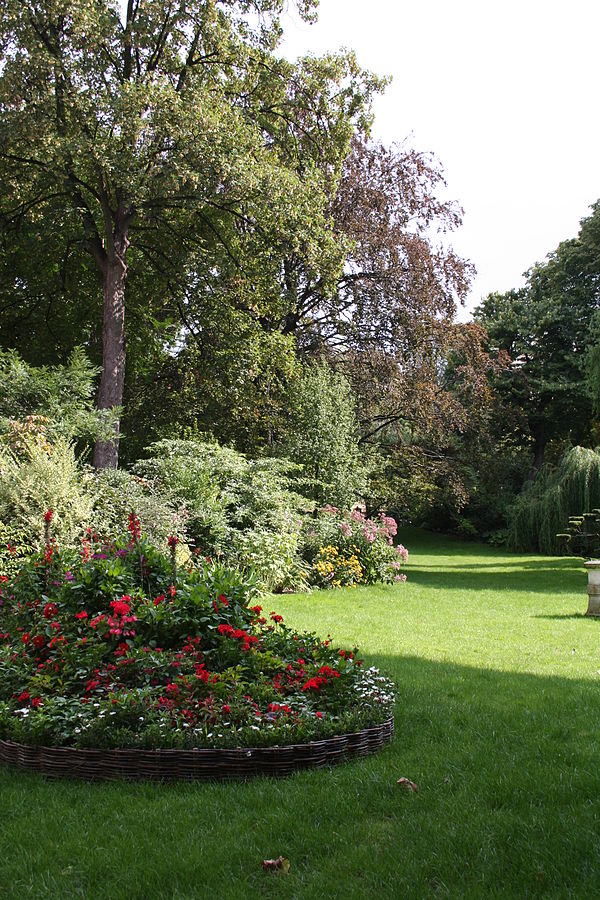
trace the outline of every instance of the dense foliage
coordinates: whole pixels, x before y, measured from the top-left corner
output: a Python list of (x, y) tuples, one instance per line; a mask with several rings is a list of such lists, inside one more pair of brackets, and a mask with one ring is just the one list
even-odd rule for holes
[(148, 482), (173, 506), (184, 511), (187, 539), (204, 554), (255, 571), (265, 589), (276, 590), (304, 587), (305, 572), (298, 554), (302, 521), (314, 505), (295, 490), (301, 469), (285, 459), (266, 459), (250, 460), (234, 450), (203, 441), (170, 441), (164, 440), (148, 448), (152, 456), (135, 464), (135, 472)]
[[(5, 248), (0, 289), (22, 333), (29, 308), (38, 324), (58, 296), (62, 323), (87, 330), (103, 360), (97, 405), (103, 410), (122, 406), (125, 379), (126, 327), (131, 315), (142, 327), (129, 329), (134, 342), (147, 337), (149, 350), (161, 356), (161, 330), (177, 341), (174, 317), (180, 322), (189, 295), (233, 291), (236, 304), (245, 305), (252, 290), (259, 303), (273, 301), (273, 275), (282, 246), (327, 282), (341, 261), (325, 213), (327, 185), (339, 168), (354, 127), (367, 127), (369, 98), (379, 81), (361, 73), (351, 53), (289, 64), (273, 55), (281, 34), (282, 0), (232, 0), (209, 4), (195, 0), (181, 4), (96, 2), (9, 2), (2, 4), (0, 23), (4, 59), (0, 74), (0, 169), (3, 185), (0, 213), (4, 229), (13, 236)], [(98, 466), (117, 465), (119, 427), (113, 441), (96, 444), (95, 459)], [(92, 300), (88, 319), (70, 305), (79, 301), (78, 282), (83, 282), (83, 295)], [(314, 17), (314, 0), (302, 0), (297, 6), (305, 20)], [(30, 266), (31, 247), (38, 249), (36, 267)], [(239, 266), (239, 257), (253, 264)]]
[(276, 448), (277, 452), (302, 466), (304, 478), (303, 492), (320, 506), (328, 503), (348, 508), (364, 496), (369, 471), (368, 454), (359, 444), (360, 433), (356, 412), (356, 401), (348, 381), (343, 374), (322, 363), (308, 366), (294, 384), (286, 415), (280, 428), (283, 437)]
[(545, 466), (532, 484), (528, 485), (516, 501), (509, 517), (508, 532), (508, 544), (513, 549), (540, 551), (544, 553), (555, 554), (563, 553), (570, 548), (565, 538), (570, 519), (600, 507), (600, 452), (576, 446), (562, 458), (557, 466)]
[(0, 612), (0, 737), (35, 744), (83, 747), (220, 747), (292, 743), (378, 724), (390, 715), (393, 698), (392, 685), (375, 670), (364, 670), (355, 650), (340, 650), (314, 636), (289, 630), (276, 612), (265, 613), (256, 602), (256, 586), (237, 571), (200, 559), (195, 567), (177, 568), (177, 538), (169, 539), (170, 555), (161, 554), (141, 537), (137, 517), (129, 516), (130, 540), (102, 545), (89, 532), (77, 557), (58, 553), (50, 537), (51, 513), (46, 514), (47, 542), (43, 553), (32, 559), (14, 579), (3, 579)]

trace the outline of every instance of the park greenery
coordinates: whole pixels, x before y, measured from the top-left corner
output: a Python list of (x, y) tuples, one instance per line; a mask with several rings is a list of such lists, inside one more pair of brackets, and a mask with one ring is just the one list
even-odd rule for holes
[[(0, 740), (59, 748), (140, 750), (263, 747), (323, 740), (395, 720), (396, 738), (383, 754), (334, 771), (303, 773), (282, 786), (274, 780), (226, 786), (55, 785), (2, 769), (0, 892), (13, 896), (339, 896), (579, 896), (597, 895), (597, 646), (594, 621), (580, 615), (585, 599), (579, 555), (600, 555), (600, 199), (581, 220), (580, 231), (531, 267), (523, 287), (485, 297), (467, 324), (457, 321), (475, 270), (450, 244), (463, 219), (436, 158), (404, 142), (386, 145), (371, 136), (374, 100), (387, 79), (363, 68), (350, 49), (289, 61), (279, 52), (287, 0), (4, 0), (0, 5)], [(289, 876), (262, 879), (255, 860), (283, 852), (293, 861)], [(303, 21), (315, 19), (319, 0), (293, 0)]]
[[(361, 646), (366, 666), (388, 671), (397, 685), (394, 741), (385, 752), (346, 765), (297, 773), (291, 779), (259, 778), (227, 784), (210, 783), (150, 785), (123, 781), (94, 786), (74, 779), (55, 781), (0, 766), (0, 792), (2, 797), (0, 882), (7, 897), (92, 896), (103, 899), (138, 897), (309, 898), (347, 896), (355, 900), (381, 896), (419, 898), (442, 894), (454, 897), (597, 896), (600, 886), (597, 858), (598, 736), (598, 623), (585, 617), (585, 579), (579, 559), (514, 554), (486, 545), (411, 531), (399, 531), (402, 542), (412, 550), (401, 590), (378, 585), (322, 593), (317, 604), (302, 594), (277, 597), (277, 609), (293, 631), (313, 631), (343, 647)], [(260, 860), (281, 855), (291, 860), (288, 876), (263, 873)], [(403, 793), (396, 782), (404, 775), (418, 785), (418, 794)]]

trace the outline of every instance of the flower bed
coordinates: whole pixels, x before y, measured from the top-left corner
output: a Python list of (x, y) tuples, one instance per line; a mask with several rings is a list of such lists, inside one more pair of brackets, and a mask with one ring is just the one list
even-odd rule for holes
[(117, 778), (137, 779), (141, 778), (167, 780), (216, 779), (220, 780), (259, 774), (284, 776), (300, 769), (328, 765), (375, 752), (391, 741), (395, 722), (391, 718), (379, 725), (356, 732), (301, 744), (256, 748), (173, 750), (79, 750), (72, 748), (38, 747), (0, 740), (0, 761), (53, 778), (66, 776), (83, 778), (87, 780), (111, 780)]
[[(233, 775), (247, 772), (247, 760), (264, 759), (268, 772), (276, 768), (278, 758), (291, 769), (314, 756), (315, 763), (375, 748), (389, 738), (394, 686), (375, 669), (364, 669), (355, 649), (335, 649), (329, 641), (289, 629), (278, 614), (261, 609), (253, 582), (237, 571), (201, 561), (193, 567), (176, 569), (177, 540), (170, 539), (170, 554), (161, 554), (143, 541), (136, 518), (131, 516), (129, 540), (106, 546), (89, 535), (77, 560), (64, 558), (55, 548), (48, 533), (45, 552), (30, 560), (13, 580), (3, 582), (0, 612), (0, 758), (9, 761), (54, 760), (60, 768), (80, 768), (99, 751), (140, 759), (160, 777), (166, 751), (173, 751), (186, 773), (212, 767), (214, 775), (235, 760)], [(225, 753), (220, 762), (211, 762), (210, 750)], [(158, 762), (149, 763), (148, 751), (159, 753)], [(313, 747), (314, 752), (296, 750), (297, 746)]]
[(360, 584), (389, 583), (401, 583), (406, 581), (406, 576), (399, 571), (408, 558), (408, 552), (402, 544), (394, 545), (394, 538), (397, 534), (397, 523), (393, 518), (382, 513), (377, 519), (367, 518), (359, 508), (344, 512), (328, 504), (320, 510), (318, 517), (305, 524), (304, 557), (310, 565), (309, 576), (310, 583), (321, 588), (355, 587)]

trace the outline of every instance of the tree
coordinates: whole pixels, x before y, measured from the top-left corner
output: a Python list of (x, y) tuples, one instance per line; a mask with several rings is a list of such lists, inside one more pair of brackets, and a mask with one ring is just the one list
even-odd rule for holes
[(532, 456), (531, 477), (535, 476), (545, 461), (548, 444), (556, 443), (556, 455), (560, 455), (565, 445), (589, 445), (592, 440), (593, 421), (590, 382), (596, 370), (594, 363), (597, 346), (591, 326), (600, 306), (600, 204), (595, 203), (592, 216), (582, 220), (578, 237), (561, 243), (545, 262), (537, 264), (528, 272), (526, 287), (503, 294), (490, 294), (475, 312), (476, 319), (488, 330), (490, 347), (507, 351), (512, 363), (498, 381), (497, 388), (506, 403), (523, 412), (526, 422), (523, 443), (530, 443)]
[(276, 446), (278, 454), (302, 465), (307, 481), (306, 495), (321, 505), (328, 503), (347, 509), (363, 496), (367, 480), (368, 467), (365, 455), (359, 448), (359, 431), (354, 398), (349, 382), (341, 373), (333, 371), (325, 364), (308, 365), (293, 385), (285, 422), (282, 428), (283, 438)]
[[(348, 141), (348, 115), (359, 116), (375, 83), (363, 84), (340, 58), (314, 67), (304, 81), (299, 69), (273, 59), (283, 0), (146, 0), (128, 0), (122, 18), (117, 0), (89, 3), (82, 0), (6, 0), (0, 13), (3, 65), (0, 76), (0, 174), (4, 188), (0, 204), (2, 224), (33, 236), (57, 226), (66, 234), (58, 243), (89, 254), (101, 276), (103, 301), (102, 366), (97, 407), (108, 410), (122, 405), (125, 376), (126, 286), (132, 261), (142, 260), (181, 308), (198, 272), (217, 278), (213, 260), (227, 258), (242, 273), (238, 252), (260, 244), (259, 260), (268, 260), (283, 240), (313, 271), (334, 272), (340, 259), (325, 219), (324, 181), (336, 167), (336, 140)], [(320, 134), (323, 158), (329, 171), (323, 173), (308, 159), (301, 172), (281, 149)], [(333, 110), (323, 109), (314, 98), (332, 71), (343, 81), (343, 69), (349, 77), (339, 88)], [(97, 442), (93, 459), (96, 466), (117, 466), (119, 422), (113, 440)], [(317, 0), (299, 0), (301, 15), (310, 20)], [(301, 115), (293, 97), (302, 95)], [(295, 77), (301, 87), (287, 88)], [(265, 99), (266, 84), (270, 86), (271, 100)]]

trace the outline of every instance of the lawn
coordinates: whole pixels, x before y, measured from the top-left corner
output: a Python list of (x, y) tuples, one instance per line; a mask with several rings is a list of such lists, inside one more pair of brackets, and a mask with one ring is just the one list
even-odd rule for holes
[[(600, 622), (584, 618), (586, 577), (580, 560), (511, 555), (488, 547), (407, 531), (401, 537), (411, 552), (405, 585), (273, 598), (272, 605), (291, 624), (332, 637), (337, 644), (359, 644), (366, 661), (390, 672), (398, 686), (395, 737), (392, 746), (376, 756), (327, 770), (306, 772), (281, 780), (261, 778), (234, 784), (130, 784), (88, 785), (72, 781), (58, 783), (0, 768), (0, 897), (206, 898), (525, 897), (591, 897), (600, 895)], [(291, 859), (290, 875), (263, 874), (260, 860), (281, 854)], [(395, 783), (403, 775), (418, 783), (418, 794), (405, 794)]]

